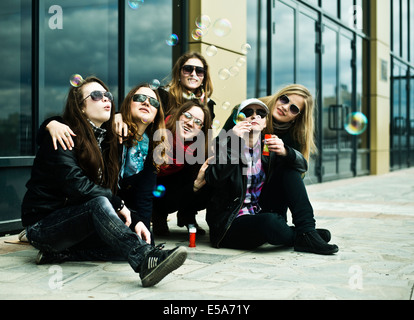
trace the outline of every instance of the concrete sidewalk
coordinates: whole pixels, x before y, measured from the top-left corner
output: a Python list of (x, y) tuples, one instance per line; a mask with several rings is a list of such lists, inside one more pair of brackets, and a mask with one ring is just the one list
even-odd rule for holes
[[(292, 248), (273, 247), (268, 244), (254, 251), (243, 251), (211, 248), (207, 236), (197, 236), (197, 248), (188, 248), (188, 258), (184, 265), (152, 288), (142, 288), (138, 274), (134, 273), (126, 262), (68, 262), (58, 265), (35, 265), (37, 250), (26, 244), (17, 244), (17, 235), (0, 238), (0, 299), (136, 299), (167, 300), (206, 300), (329, 299), (360, 299), (413, 300), (414, 274), (414, 168), (377, 176), (368, 176), (307, 186), (314, 209), (318, 228), (328, 228), (332, 234), (332, 243), (339, 245), (339, 253), (329, 256), (294, 252)], [(188, 236), (185, 229), (176, 227), (175, 215), (170, 215), (171, 237), (156, 239), (157, 243), (166, 242), (166, 249), (178, 245), (188, 246)], [(207, 230), (204, 213), (200, 213), (197, 220)]]

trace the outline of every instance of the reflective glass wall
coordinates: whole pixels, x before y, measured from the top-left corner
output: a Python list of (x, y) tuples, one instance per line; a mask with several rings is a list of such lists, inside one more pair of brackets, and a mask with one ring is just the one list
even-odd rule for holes
[(0, 83), (0, 232), (20, 229), (20, 204), (26, 190), (25, 185), (30, 176), (30, 171), (36, 151), (35, 137), (38, 126), (48, 117), (61, 114), (70, 85), (69, 80), (74, 73), (84, 76), (94, 75), (102, 79), (109, 87), (115, 98), (117, 108), (125, 95), (136, 84), (157, 79), (161, 82), (169, 77), (173, 61), (172, 52), (173, 48), (166, 42), (172, 33), (173, 23), (173, 2), (163, 0), (139, 1), (115, 0), (66, 1), (62, 0), (2, 0), (0, 5), (0, 54), (2, 75)]
[(345, 130), (350, 114), (358, 112), (369, 118), (368, 69), (368, 31), (369, 1), (355, 0), (309, 0), (305, 1), (285, 0), (258, 0), (249, 2), (248, 19), (251, 23), (248, 29), (248, 41), (257, 51), (250, 55), (248, 62), (248, 96), (260, 96), (272, 94), (285, 85), (292, 83), (299, 83), (305, 85), (315, 98), (317, 105), (315, 117), (316, 123), (316, 137), (319, 153), (312, 157), (306, 180), (311, 183), (366, 174), (369, 173), (369, 133), (368, 126), (361, 132), (353, 133)]
[(408, 167), (414, 165), (414, 79), (414, 5), (413, 1), (407, 0), (391, 0), (391, 58), (391, 103), (390, 144), (390, 163), (391, 169), (396, 169)]

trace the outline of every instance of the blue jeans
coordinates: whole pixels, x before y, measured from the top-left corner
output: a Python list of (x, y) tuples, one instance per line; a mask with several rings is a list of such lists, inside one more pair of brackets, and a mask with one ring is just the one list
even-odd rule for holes
[(117, 215), (108, 199), (104, 197), (97, 197), (83, 204), (62, 208), (52, 213), (33, 225), (27, 227), (27, 235), (28, 239), (33, 246), (41, 251), (58, 253), (71, 250), (81, 252), (83, 256), (90, 254), (95, 259), (97, 255), (106, 256), (111, 255), (122, 257), (127, 260), (135, 272), (139, 272), (141, 264), (145, 256), (152, 248), (135, 233), (129, 229)]

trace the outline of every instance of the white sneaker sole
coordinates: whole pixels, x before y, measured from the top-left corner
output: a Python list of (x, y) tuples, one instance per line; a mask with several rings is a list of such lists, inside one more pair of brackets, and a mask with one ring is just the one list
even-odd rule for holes
[(150, 287), (155, 285), (159, 282), (166, 276), (173, 271), (180, 267), (185, 261), (187, 257), (187, 251), (185, 247), (178, 247), (172, 254), (159, 265), (150, 273), (141, 280), (143, 287)]

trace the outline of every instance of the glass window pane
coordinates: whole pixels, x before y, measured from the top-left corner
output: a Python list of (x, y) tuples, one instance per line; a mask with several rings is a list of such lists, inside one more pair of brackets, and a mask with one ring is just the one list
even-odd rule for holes
[(294, 20), (295, 22), (294, 14), (294, 10), (290, 7), (280, 2), (276, 2), (276, 8), (274, 11), (274, 15), (273, 20), (275, 24), (275, 32), (272, 39), (272, 92), (276, 92), (280, 87), (294, 82)]
[(414, 62), (414, 3), (412, 2), (410, 2), (410, 60), (413, 65)]
[(40, 30), (40, 48), (39, 81), (40, 93), (39, 97), (40, 111), (40, 121), (48, 117), (62, 112), (69, 85), (69, 80), (72, 74), (79, 74), (85, 77), (91, 75), (97, 76), (107, 84), (114, 96), (116, 102), (118, 98), (117, 88), (118, 76), (118, 37), (117, 0), (93, 0), (89, 1), (77, 0), (67, 1), (59, 0), (47, 0), (41, 3)]
[(348, 25), (354, 25), (356, 22), (357, 15), (356, 17), (355, 13), (354, 2), (353, 0), (341, 0), (340, 5), (340, 10), (341, 20), (345, 22)]
[[(248, 1), (247, 4), (248, 7), (247, 12), (247, 20), (249, 23), (247, 26), (247, 41), (251, 46), (252, 49), (247, 56), (247, 98), (262, 97), (267, 95), (267, 66), (266, 68), (267, 60), (267, 36), (266, 13), (266, 0), (260, 0), (258, 1)], [(257, 5), (261, 2), (261, 8)]]
[(0, 94), (2, 102), (0, 106), (0, 156), (24, 156), (33, 154), (32, 143), (32, 131), (31, 66), (31, 1), (4, 0), (0, 2), (0, 55), (1, 67)]
[(297, 68), (298, 68), (297, 73), (298, 77), (297, 82), (306, 86), (314, 97), (316, 96), (316, 57), (315, 44), (316, 40), (315, 21), (306, 15), (301, 13), (300, 13), (299, 17), (299, 21), (298, 34), (297, 33), (299, 47), (297, 49), (297, 55), (298, 59)]
[(401, 42), (402, 50), (402, 58), (409, 60), (408, 59), (408, 13), (409, 15), (408, 9), (408, 5), (407, 0), (402, 0), (401, 5), (402, 3), (401, 10), (402, 16), (401, 14), (402, 22), (401, 32), (402, 44)]
[(410, 117), (409, 122), (409, 126), (410, 130), (409, 135), (409, 142), (410, 154), (409, 158), (410, 164), (412, 167), (414, 164), (414, 69), (411, 69), (410, 82), (410, 102), (409, 113)]
[(322, 0), (322, 8), (328, 13), (336, 17), (338, 16), (338, 1), (336, 0)]
[(163, 85), (169, 81), (166, 78), (170, 73), (172, 66), (172, 47), (167, 44), (172, 32), (172, 1), (158, 0), (147, 1), (137, 8), (133, 9), (126, 4), (126, 24), (125, 28), (126, 48), (126, 85), (125, 92), (127, 93), (131, 88), (140, 83), (145, 82), (149, 82), (153, 79), (158, 79)]
[(338, 111), (334, 106), (338, 104), (337, 99), (337, 49), (337, 33), (333, 30), (325, 26), (323, 34), (323, 44), (324, 48), (322, 60), (322, 95), (322, 131), (323, 139), (322, 143), (324, 152), (323, 163), (325, 176), (336, 175), (338, 171), (337, 164), (337, 153), (338, 145), (337, 132), (334, 125), (335, 119), (331, 119)]
[(393, 12), (391, 25), (393, 38), (392, 45), (392, 49), (394, 53), (398, 56), (400, 56), (400, 1), (398, 0), (391, 0), (391, 4)]

